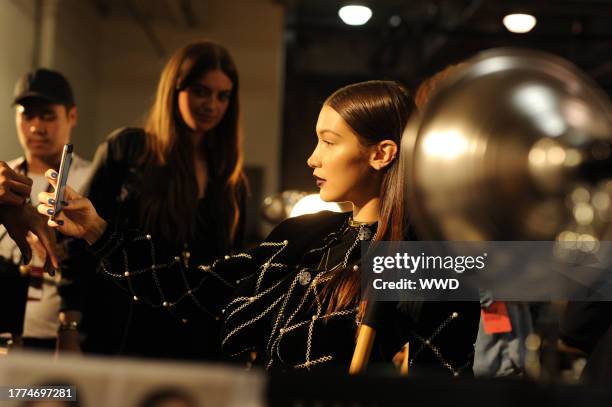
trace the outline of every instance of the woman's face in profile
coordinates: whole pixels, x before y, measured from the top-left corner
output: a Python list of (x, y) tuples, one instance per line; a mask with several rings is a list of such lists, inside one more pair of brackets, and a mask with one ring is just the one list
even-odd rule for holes
[(356, 134), (340, 115), (331, 107), (324, 105), (320, 112), (316, 127), (318, 141), (315, 149), (306, 163), (313, 169), (313, 175), (320, 190), (321, 199), (328, 202), (338, 202), (347, 201), (358, 203), (378, 195), (378, 187), (372, 179), (372, 173), (370, 165), (370, 157), (372, 153), (372, 149), (362, 144)]
[(178, 106), (181, 117), (184, 123), (194, 132), (203, 134), (213, 129), (220, 123), (228, 108), (232, 92), (233, 84), (229, 77), (222, 70), (216, 69), (205, 73), (191, 84), (185, 89), (180, 91), (178, 95)]

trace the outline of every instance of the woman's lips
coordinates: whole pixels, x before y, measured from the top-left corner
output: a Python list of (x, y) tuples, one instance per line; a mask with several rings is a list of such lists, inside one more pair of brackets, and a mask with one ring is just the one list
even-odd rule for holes
[(215, 116), (201, 115), (202, 116), (198, 116), (199, 121), (204, 122), (211, 122), (215, 121)]
[(322, 186), (326, 181), (325, 179), (315, 176), (314, 176), (315, 178), (317, 187), (322, 187)]

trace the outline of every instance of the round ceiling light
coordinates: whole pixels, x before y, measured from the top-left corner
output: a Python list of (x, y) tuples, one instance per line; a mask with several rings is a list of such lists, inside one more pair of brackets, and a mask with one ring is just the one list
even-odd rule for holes
[(503, 23), (506, 28), (511, 32), (516, 33), (526, 33), (532, 30), (535, 26), (537, 22), (536, 18), (532, 15), (528, 14), (508, 14), (503, 19)]
[(354, 26), (358, 26), (366, 24), (372, 16), (372, 10), (366, 6), (360, 5), (347, 5), (339, 9), (338, 14), (339, 16), (345, 24)]

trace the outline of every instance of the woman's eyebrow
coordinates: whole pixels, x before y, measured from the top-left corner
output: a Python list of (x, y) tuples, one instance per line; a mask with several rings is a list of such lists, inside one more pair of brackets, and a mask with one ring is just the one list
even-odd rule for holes
[(332, 130), (328, 129), (319, 129), (321, 130), (317, 130), (317, 134), (321, 135), (327, 133), (338, 137), (342, 137), (342, 135)]
[[(212, 91), (216, 90), (212, 88), (205, 84), (199, 82), (195, 82), (190, 86), (199, 88), (204, 89), (211, 91)], [(230, 88), (226, 88), (218, 89), (219, 94), (220, 93), (224, 92), (228, 93), (231, 93), (233, 89), (233, 87), (228, 87)]]

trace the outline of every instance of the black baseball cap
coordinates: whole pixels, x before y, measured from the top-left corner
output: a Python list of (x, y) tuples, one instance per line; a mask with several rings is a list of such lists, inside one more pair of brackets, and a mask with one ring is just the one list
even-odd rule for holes
[(13, 104), (20, 104), (27, 99), (41, 99), (52, 104), (59, 104), (71, 107), (75, 105), (74, 96), (70, 85), (65, 77), (60, 73), (56, 71), (45, 69), (37, 69), (23, 75), (17, 82), (15, 86)]

